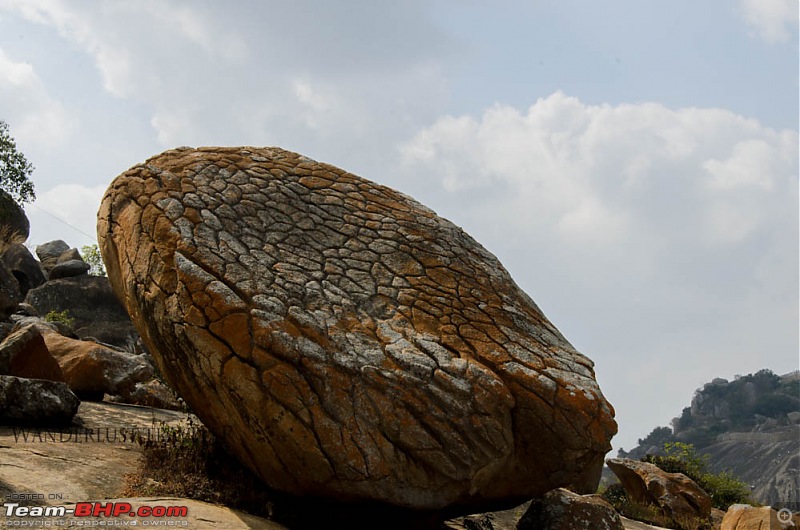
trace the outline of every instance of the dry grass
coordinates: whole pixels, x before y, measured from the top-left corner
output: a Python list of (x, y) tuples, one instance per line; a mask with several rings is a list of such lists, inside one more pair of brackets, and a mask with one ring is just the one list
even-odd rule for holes
[(160, 425), (156, 439), (140, 439), (139, 443), (143, 448), (143, 454), (138, 471), (126, 477), (125, 496), (174, 496), (190, 498), (240, 509), (262, 516), (271, 516), (271, 505), (268, 494), (258, 479), (227, 453), (222, 446), (204, 426), (190, 422), (187, 426), (176, 426)]
[(293, 530), (346, 527), (352, 530), (364, 530), (378, 528), (385, 530), (436, 530), (442, 528), (442, 514), (412, 512), (387, 505), (346, 503), (312, 497), (297, 497), (271, 490), (227, 452), (225, 448), (204, 426), (189, 422), (188, 426), (176, 426), (161, 425), (157, 439), (139, 439), (143, 452), (138, 471), (127, 476), (123, 497), (173, 496), (189, 498), (222, 505), (276, 521)]
[(23, 243), (27, 239), (18, 232), (14, 230), (8, 225), (0, 225), (0, 254), (4, 253), (11, 245), (18, 243)]

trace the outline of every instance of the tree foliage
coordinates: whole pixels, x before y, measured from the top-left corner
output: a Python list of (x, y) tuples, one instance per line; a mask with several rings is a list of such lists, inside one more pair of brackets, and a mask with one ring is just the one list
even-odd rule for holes
[(20, 205), (24, 203), (33, 201), (35, 197), (34, 186), (30, 178), (34, 168), (22, 153), (17, 150), (16, 143), (10, 132), (9, 128), (5, 121), (0, 120), (0, 189)]
[(99, 248), (97, 244), (82, 246), (81, 251), (80, 252), (84, 261), (91, 266), (89, 273), (90, 275), (103, 277), (106, 276), (106, 271)]

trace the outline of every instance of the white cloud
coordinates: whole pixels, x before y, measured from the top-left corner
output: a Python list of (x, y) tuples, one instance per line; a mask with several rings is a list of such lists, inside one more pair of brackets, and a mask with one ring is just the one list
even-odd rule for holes
[(31, 232), (29, 240), (36, 243), (41, 243), (55, 239), (65, 238), (64, 233), (70, 234), (66, 242), (75, 246), (89, 245), (96, 241), (96, 215), (107, 186), (86, 186), (78, 184), (62, 184), (43, 192), (38, 192), (36, 202), (25, 207), (26, 213), (31, 222)]
[(5, 0), (0, 6), (15, 10), (28, 20), (54, 27), (62, 37), (77, 44), (93, 56), (106, 90), (118, 97), (137, 99), (146, 98), (148, 91), (158, 90), (166, 80), (147, 65), (150, 57), (161, 56), (162, 60), (171, 59), (176, 60), (182, 55), (199, 48), (203, 55), (231, 60), (241, 59), (246, 53), (246, 45), (238, 34), (217, 29), (206, 9), (153, 1), (109, 4), (101, 6), (79, 5), (61, 0)]
[(71, 120), (68, 113), (60, 102), (50, 96), (31, 64), (13, 61), (0, 47), (0, 98), (8, 109), (2, 118), (10, 124), (14, 137), (22, 144), (30, 146), (51, 146), (63, 141), (71, 128)]
[(739, 6), (741, 15), (754, 33), (770, 43), (786, 42), (790, 37), (791, 33), (798, 25), (798, 0), (740, 0)]
[(566, 336), (595, 361), (601, 386), (616, 408), (624, 431), (623, 446), (631, 445), (631, 425), (665, 424), (688, 402), (695, 388), (714, 377), (769, 367), (777, 371), (796, 369), (798, 297), (798, 132), (776, 131), (725, 110), (689, 108), (675, 110), (656, 104), (591, 105), (557, 92), (524, 110), (497, 104), (477, 116), (443, 117), (414, 136), (400, 149), (410, 175), (423, 175), (425, 184), (448, 195), (440, 204), (458, 204), (446, 213), (480, 241), (485, 241)]
[[(465, 195), (474, 190), (504, 189), (503, 200), (511, 201), (500, 209), (509, 223), (532, 229), (549, 230), (568, 240), (646, 238), (670, 238), (673, 244), (702, 244), (741, 241), (760, 226), (770, 224), (770, 201), (782, 200), (796, 177), (797, 134), (790, 131), (779, 133), (723, 110), (707, 109), (672, 110), (653, 103), (634, 105), (588, 105), (558, 92), (537, 102), (524, 112), (500, 104), (486, 110), (479, 119), (470, 116), (444, 117), (420, 132), (401, 148), (406, 162), (424, 167), (450, 192)], [(648, 219), (656, 212), (663, 216), (657, 224)], [(709, 240), (697, 240), (705, 232)]]
[[(0, 0), (0, 5), (33, 22), (53, 27), (60, 36), (91, 56), (106, 90), (118, 98), (141, 104), (161, 146), (189, 145), (274, 143), (299, 150), (305, 148), (315, 154), (337, 152), (332, 143), (357, 145), (360, 137), (372, 139), (401, 130), (405, 122), (375, 119), (387, 111), (384, 103), (391, 99), (394, 110), (415, 115), (430, 110), (441, 97), (442, 76), (428, 56), (441, 47), (436, 29), (425, 25), (425, 2), (372, 2), (350, 10), (322, 3), (251, 4), (247, 9), (230, 9), (213, 1), (139, 2), (112, 2), (101, 6), (56, 0)], [(411, 22), (415, 25), (411, 35), (406, 28)]]

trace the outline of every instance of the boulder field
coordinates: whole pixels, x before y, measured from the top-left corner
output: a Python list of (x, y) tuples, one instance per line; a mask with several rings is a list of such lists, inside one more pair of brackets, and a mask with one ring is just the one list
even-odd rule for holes
[(170, 150), (117, 176), (105, 194), (98, 216), (98, 240), (112, 287), (122, 301), (162, 373), (209, 429), (270, 486), (291, 493), (354, 501), (377, 501), (415, 509), (472, 508), (526, 501), (563, 485), (593, 493), (616, 426), (612, 408), (597, 386), (591, 360), (577, 352), (513, 280), (497, 259), (461, 229), (405, 195), (342, 170), (278, 148), (231, 147)]

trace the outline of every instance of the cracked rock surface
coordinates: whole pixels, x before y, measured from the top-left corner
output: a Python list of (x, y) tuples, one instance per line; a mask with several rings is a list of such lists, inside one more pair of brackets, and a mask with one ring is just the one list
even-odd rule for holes
[(383, 502), (419, 509), (484, 505), (534, 497), (562, 485), (594, 488), (616, 427), (612, 410), (595, 381), (592, 362), (576, 351), (515, 283), (496, 258), (456, 226), (405, 195), (334, 167), (278, 148), (233, 147), (170, 150), (118, 176), (105, 195), (98, 216), (98, 238), (110, 281), (163, 373), (204, 423), (269, 485), (290, 493)]

